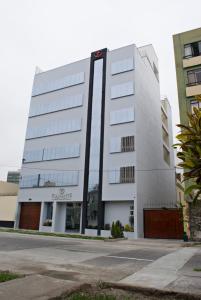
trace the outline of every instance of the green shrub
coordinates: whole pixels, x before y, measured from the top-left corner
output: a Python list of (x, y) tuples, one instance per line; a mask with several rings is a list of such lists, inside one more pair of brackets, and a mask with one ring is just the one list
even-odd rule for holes
[(119, 220), (118, 221), (117, 220), (115, 224), (113, 221), (112, 225), (111, 234), (113, 238), (122, 238), (123, 236), (123, 228)]
[(131, 226), (128, 224), (127, 223), (124, 227), (124, 231), (127, 232), (134, 232), (134, 230), (133, 226)]

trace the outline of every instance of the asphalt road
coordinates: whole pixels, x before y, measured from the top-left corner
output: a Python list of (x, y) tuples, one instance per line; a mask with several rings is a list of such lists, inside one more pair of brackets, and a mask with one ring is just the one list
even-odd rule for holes
[(99, 280), (118, 281), (140, 270), (154, 261), (170, 253), (175, 251), (180, 247), (180, 243), (172, 241), (160, 241), (146, 240), (130, 241), (108, 242), (91, 240), (71, 239), (52, 237), (25, 235), (10, 233), (0, 233), (0, 270), (9, 270), (25, 274), (37, 274), (46, 275), (51, 277), (76, 281), (94, 282)]

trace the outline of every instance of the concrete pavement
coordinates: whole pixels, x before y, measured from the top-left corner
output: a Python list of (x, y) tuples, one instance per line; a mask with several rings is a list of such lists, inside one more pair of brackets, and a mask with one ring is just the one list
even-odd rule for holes
[[(0, 233), (0, 270), (8, 270), (27, 275), (27, 277), (0, 284), (0, 299), (5, 300), (2, 295), (6, 295), (9, 300), (9, 290), (13, 290), (20, 286), (21, 292), (26, 295), (26, 300), (33, 299), (49, 299), (44, 296), (49, 295), (48, 286), (50, 289), (50, 293), (62, 292), (66, 289), (72, 288), (82, 283), (93, 283), (99, 281), (122, 282), (133, 285), (149, 286), (157, 288), (167, 289), (177, 291), (182, 291), (185, 284), (185, 279), (189, 284), (187, 292), (195, 292), (201, 295), (201, 273), (195, 273), (192, 268), (201, 266), (201, 248), (187, 247), (189, 248), (182, 248), (183, 243), (179, 241), (151, 240), (140, 239), (135, 241), (127, 240), (115, 242), (108, 242), (93, 240), (87, 240), (67, 238), (26, 235), (14, 233)], [(34, 294), (35, 289), (28, 288), (34, 282), (39, 282), (45, 287), (43, 295), (39, 288), (35, 290), (40, 294)], [(18, 298), (16, 293), (16, 300), (25, 298)]]
[(195, 248), (183, 248), (164, 256), (153, 262), (139, 271), (127, 277), (120, 281), (121, 283), (130, 284), (137, 286), (144, 286), (158, 289), (162, 289), (167, 287), (170, 283), (175, 281), (179, 276), (178, 272), (189, 260), (191, 258), (199, 251)]

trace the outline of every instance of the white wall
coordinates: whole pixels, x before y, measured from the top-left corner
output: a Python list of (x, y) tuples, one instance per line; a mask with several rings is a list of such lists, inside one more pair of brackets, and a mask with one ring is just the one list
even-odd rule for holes
[(109, 201), (105, 202), (105, 224), (109, 224), (112, 225), (112, 222), (115, 221), (119, 220), (122, 224), (122, 225), (129, 224), (130, 208), (131, 204), (132, 206), (134, 202), (130, 201), (114, 201), (110, 202)]
[(136, 158), (137, 166), (136, 164), (137, 174), (136, 172), (137, 196), (138, 236), (143, 236), (143, 207), (162, 207), (164, 206), (171, 207), (176, 197), (175, 192), (174, 171), (165, 162), (163, 158), (162, 128), (160, 95), (159, 84), (153, 72), (152, 68), (147, 66), (142, 60), (138, 51), (136, 51), (136, 130), (137, 133), (136, 138)]
[(134, 53), (135, 45), (131, 45), (108, 52), (107, 59), (106, 89), (105, 108), (104, 144), (103, 165), (103, 182), (102, 197), (103, 201), (129, 200), (133, 200), (136, 193), (136, 183), (122, 184), (109, 184), (109, 170), (116, 169), (123, 166), (131, 166), (136, 164), (136, 157), (135, 152), (125, 153), (110, 153), (110, 144), (111, 138), (116, 137), (121, 137), (131, 135), (136, 135), (135, 122), (126, 123), (122, 124), (110, 125), (110, 112), (113, 111), (131, 107), (134, 107), (135, 103), (135, 94), (129, 96), (111, 100), (111, 86), (127, 82), (132, 80), (135, 89), (135, 60), (134, 63), (134, 70), (114, 75), (111, 75), (111, 64), (114, 62), (120, 61), (124, 59), (134, 57)]

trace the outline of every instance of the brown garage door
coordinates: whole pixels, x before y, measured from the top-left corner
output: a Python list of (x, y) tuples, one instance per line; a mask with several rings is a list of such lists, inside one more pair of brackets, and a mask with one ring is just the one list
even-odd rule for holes
[(38, 230), (39, 228), (40, 217), (41, 205), (40, 203), (21, 203), (21, 210), (20, 217), (19, 228), (23, 229), (27, 229)]
[(177, 209), (155, 209), (151, 210), (144, 210), (144, 237), (149, 238), (156, 238), (177, 239), (182, 239), (183, 237), (183, 228), (182, 217), (181, 212)]

